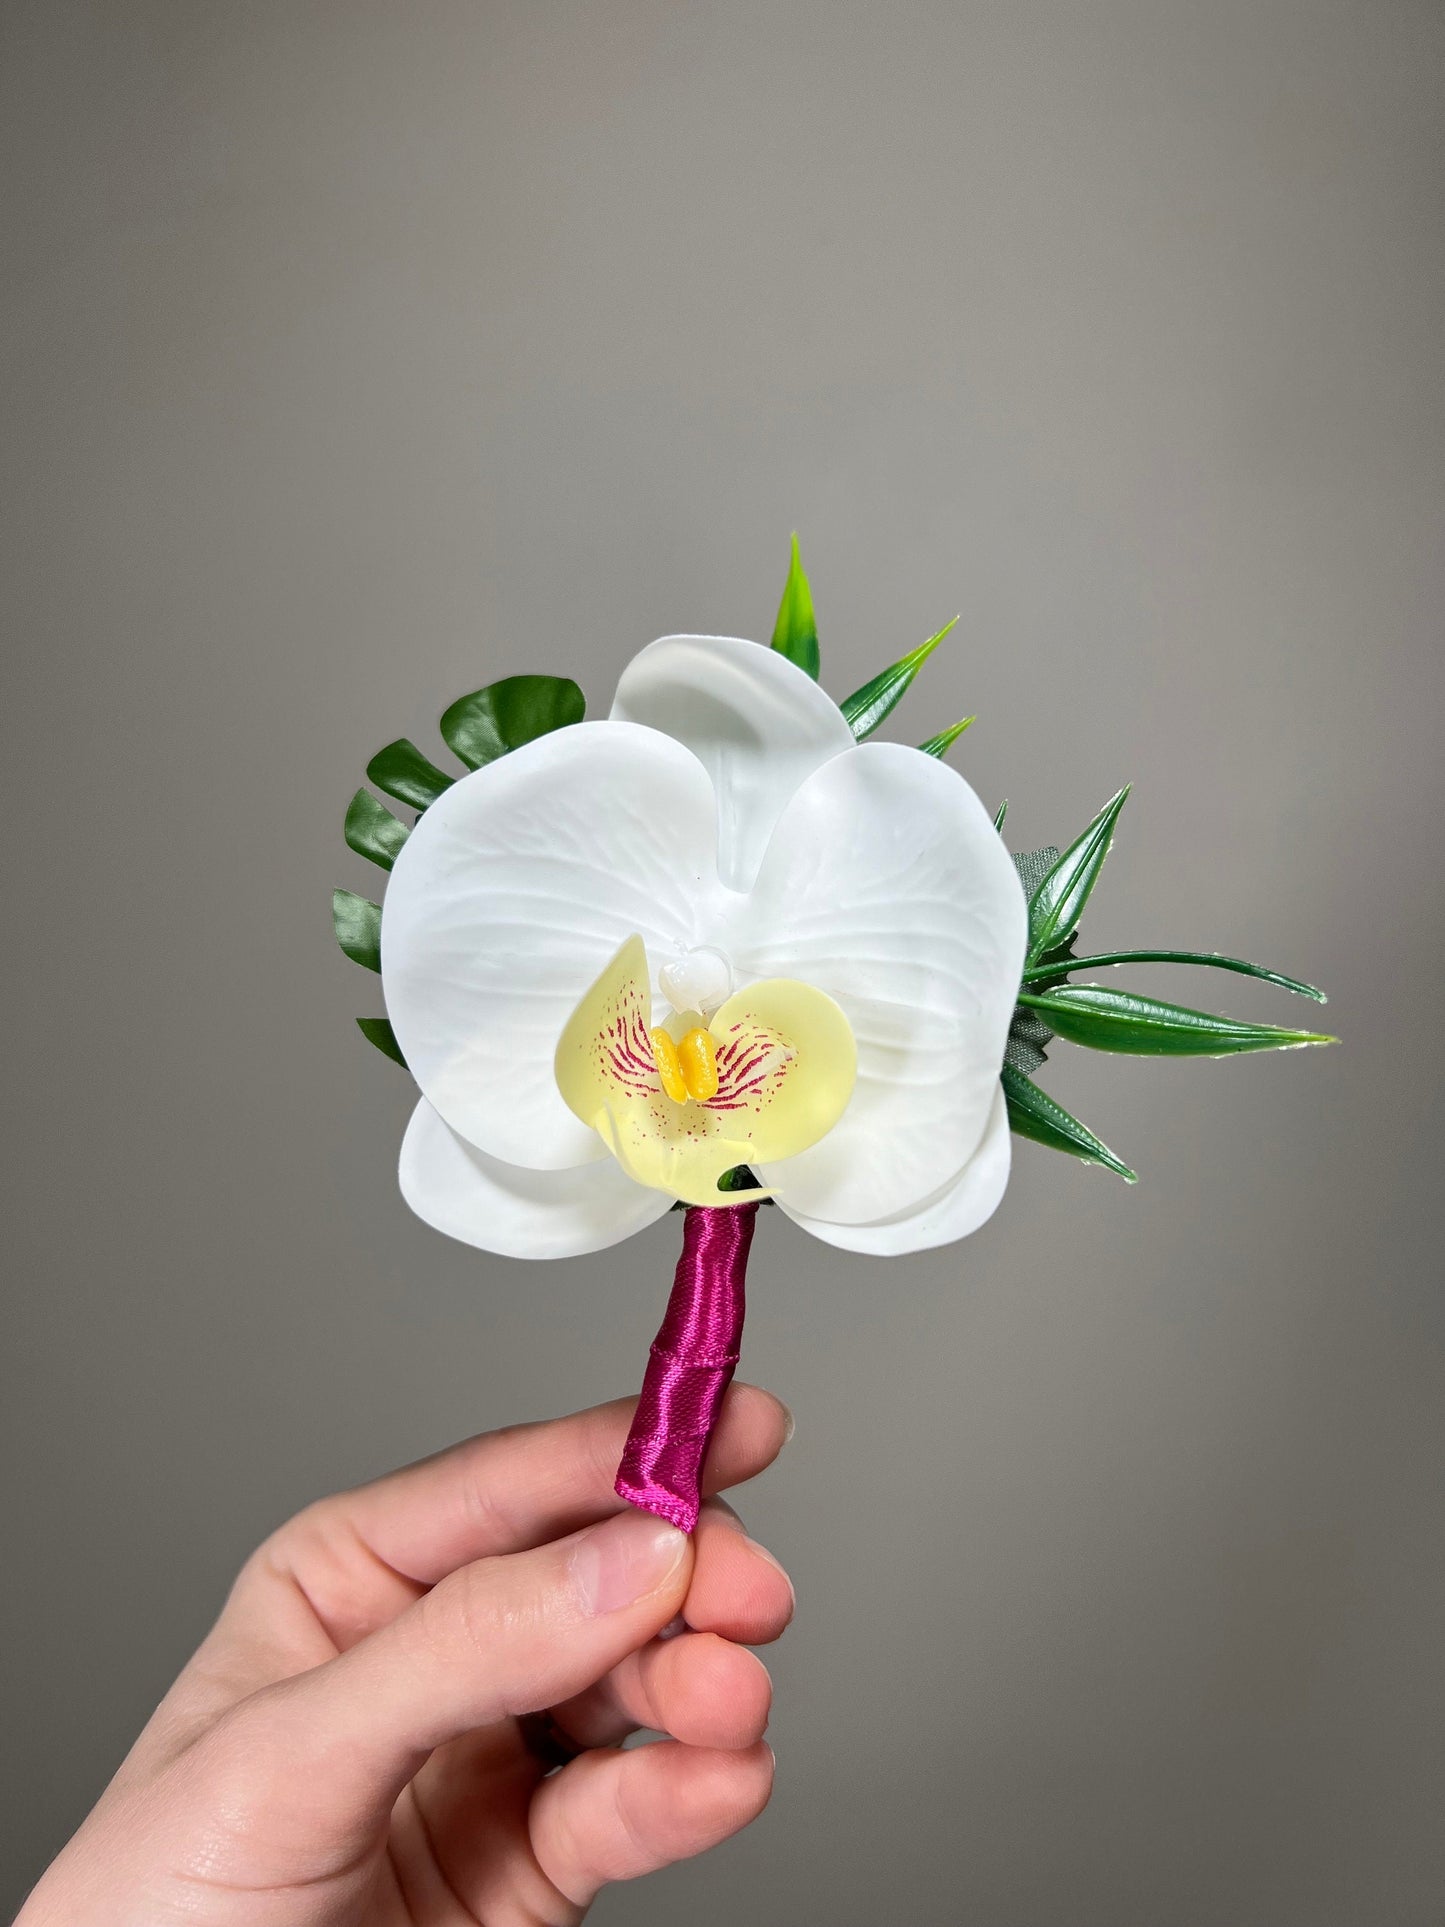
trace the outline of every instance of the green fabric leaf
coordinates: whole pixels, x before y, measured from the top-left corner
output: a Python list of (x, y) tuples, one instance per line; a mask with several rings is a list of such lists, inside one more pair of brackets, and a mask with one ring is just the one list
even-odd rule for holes
[[(911, 685), (921, 667), (941, 641), (956, 625), (960, 618), (956, 617), (923, 643), (883, 671), (844, 700), (840, 706), (856, 740), (863, 740), (876, 730), (896, 706)], [(957, 735), (966, 723), (958, 726)]]
[(997, 832), (1001, 832), (1005, 821), (1009, 805), (1005, 798), (1001, 803), (993, 821), (994, 827)]
[(1070, 972), (1133, 963), (1171, 963), (1210, 967), (1246, 975), (1268, 982), (1323, 1004), (1328, 1001), (1325, 993), (1311, 985), (1246, 961), (1219, 954), (1161, 949), (1118, 950), (1081, 957), (1070, 957), (1061, 962), (1039, 963), (1024, 971), (1024, 985), (1056, 980)]
[(333, 893), (333, 921), (336, 940), (345, 954), (355, 962), (375, 972), (380, 972), (380, 949), (381, 909), (379, 905), (348, 890), (336, 889)]
[(718, 1179), (718, 1190), (725, 1192), (746, 1192), (762, 1188), (761, 1182), (748, 1165), (738, 1165), (724, 1172)]
[(402, 1067), (408, 1068), (389, 1019), (383, 1018), (357, 1018), (356, 1023), (363, 1036), (380, 1051)]
[(1110, 849), (1115, 823), (1132, 786), (1127, 785), (1111, 799), (1076, 841), (1066, 848), (1032, 892), (1029, 905), (1030, 940), (1028, 961), (1031, 965), (1066, 942), (1074, 932)]
[(970, 726), (976, 720), (976, 716), (968, 716), (919, 745), (920, 751), (940, 759), (944, 757), (951, 746)]
[(344, 826), (345, 841), (354, 851), (386, 870), (390, 870), (397, 855), (410, 833), (406, 825), (366, 790), (358, 789), (347, 809)]
[(550, 675), (528, 674), (505, 678), (452, 703), (440, 718), (440, 733), (454, 754), (470, 769), (480, 768), (506, 753), (556, 729), (583, 720), (586, 700), (580, 687), (570, 679)]
[(801, 564), (798, 539), (795, 532), (792, 537), (790, 565), (776, 620), (771, 646), (803, 669), (816, 681), (820, 674), (820, 653), (810, 585)]
[(1238, 1022), (1128, 992), (1089, 985), (1065, 985), (1040, 996), (1021, 992), (1019, 1004), (1036, 1012), (1061, 1037), (1089, 1048), (1136, 1055), (1216, 1056), (1335, 1042), (1332, 1037), (1271, 1026)]
[(402, 738), (386, 746), (373, 757), (367, 766), (366, 776), (376, 787), (397, 800), (422, 811), (438, 798), (456, 779), (433, 765), (409, 739)]
[(1005, 1066), (1001, 1073), (1011, 1131), (1047, 1147), (1110, 1168), (1131, 1184), (1137, 1181), (1136, 1174), (1090, 1131), (1018, 1070)]

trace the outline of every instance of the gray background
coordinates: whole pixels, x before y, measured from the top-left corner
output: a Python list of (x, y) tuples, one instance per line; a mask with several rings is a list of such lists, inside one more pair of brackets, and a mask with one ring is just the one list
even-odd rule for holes
[[(341, 812), (371, 749), (404, 730), (426, 743), (447, 699), (524, 665), (577, 673), (599, 710), (633, 649), (675, 628), (767, 635), (793, 526), (802, 530), (835, 695), (962, 608), (963, 622), (898, 720), (907, 741), (978, 710), (956, 758), (1023, 848), (1073, 833), (1123, 778), (1137, 782), (1088, 937), (1220, 946), (1326, 981), (1345, 1048), (1302, 1056), (1163, 1066), (1059, 1051), (1049, 1085), (1143, 1170), (1137, 1190), (1025, 1145), (999, 1216), (966, 1245), (886, 1266), (816, 1247), (774, 1214), (759, 1240), (745, 1367), (796, 1406), (797, 1440), (745, 1509), (797, 1577), (799, 1619), (774, 1658), (779, 1785), (769, 1813), (716, 1857), (605, 1898), (598, 1920), (1078, 1927), (1436, 1922), (1445, 1903), (1445, 1332), (1438, 1273), (1441, 898), (1442, 10), (1433, 4), (525, 4), (9, 0), (0, 14), (4, 195), (5, 939), (8, 1796), (0, 1898), (13, 1902), (99, 1790), (256, 1539), (303, 1500), (493, 1423), (559, 1411), (635, 1387), (672, 1266), (674, 1221), (596, 1259), (529, 1268), (453, 1246), (408, 1216), (391, 1178), (410, 1088), (350, 1027), (377, 992), (331, 945), (327, 893), (375, 876), (341, 846)], [(1307, 1010), (1267, 988), (1152, 971), (1141, 983), (1285, 1022)]]

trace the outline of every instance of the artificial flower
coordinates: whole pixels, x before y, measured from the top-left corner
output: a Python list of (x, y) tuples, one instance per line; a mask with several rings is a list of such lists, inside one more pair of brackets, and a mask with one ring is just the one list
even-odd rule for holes
[(403, 1141), (399, 1176), (408, 1204), (435, 1228), (487, 1250), (543, 1259), (610, 1246), (683, 1202), (729, 1204), (720, 1182), (739, 1166), (802, 1228), (842, 1249), (889, 1255), (946, 1243), (978, 1228), (996, 1208), (1008, 1179), (1011, 1135), (999, 1073), (1024, 966), (1028, 916), (1020, 879), (985, 808), (965, 780), (936, 756), (893, 743), (859, 743), (846, 716), (810, 675), (782, 654), (736, 638), (666, 637), (641, 651), (623, 673), (608, 720), (560, 727), (457, 779), (428, 806), (395, 857), (381, 928), (382, 985), (395, 1038), (422, 1094)]

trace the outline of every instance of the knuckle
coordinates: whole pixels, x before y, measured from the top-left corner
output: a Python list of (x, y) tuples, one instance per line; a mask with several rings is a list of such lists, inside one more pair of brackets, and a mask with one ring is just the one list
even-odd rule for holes
[(529, 1429), (521, 1425), (503, 1428), (479, 1437), (466, 1452), (460, 1466), (459, 1497), (471, 1541), (478, 1546), (506, 1544), (513, 1535), (514, 1522), (493, 1468), (492, 1448), (513, 1439)]
[(533, 1588), (516, 1583), (516, 1576), (504, 1570), (500, 1561), (481, 1561), (449, 1575), (421, 1600), (418, 1612), (419, 1632), (434, 1656), (448, 1663), (488, 1654), (533, 1628), (541, 1616)]

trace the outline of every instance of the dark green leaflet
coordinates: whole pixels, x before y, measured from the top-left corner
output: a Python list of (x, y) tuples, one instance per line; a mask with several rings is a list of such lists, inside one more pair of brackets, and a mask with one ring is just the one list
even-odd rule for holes
[(1055, 980), (1063, 973), (1107, 967), (1130, 963), (1171, 963), (1210, 967), (1246, 975), (1266, 981), (1323, 1004), (1328, 1000), (1322, 991), (1311, 985), (1246, 961), (1221, 954), (1161, 949), (1136, 949), (1115, 951), (1068, 959), (1050, 964), (1041, 963), (1024, 970), (1024, 985)]
[(1001, 1073), (1011, 1130), (1045, 1146), (1109, 1168), (1131, 1183), (1137, 1182), (1136, 1174), (1088, 1129), (1019, 1071), (1005, 1065)]
[[(922, 644), (892, 664), (844, 700), (840, 706), (856, 740), (863, 740), (877, 729), (897, 705), (913, 682), (923, 664), (959, 620), (957, 616)], [(953, 732), (954, 737), (966, 726), (966, 722), (957, 726)]]
[(432, 764), (408, 738), (395, 740), (376, 753), (367, 766), (366, 776), (379, 789), (397, 800), (423, 811), (457, 780)]
[(586, 697), (573, 680), (549, 675), (531, 674), (508, 677), (459, 699), (441, 715), (440, 734), (457, 757), (470, 769), (480, 768), (503, 755), (557, 729), (583, 721)]
[(1075, 841), (1061, 855), (1033, 891), (1029, 905), (1029, 963), (1035, 963), (1066, 942), (1075, 930), (1107, 856), (1117, 819), (1130, 791), (1127, 785), (1117, 793)]
[(337, 941), (344, 953), (353, 961), (375, 972), (380, 972), (380, 949), (381, 909), (376, 903), (347, 890), (338, 889), (333, 892), (333, 924)]
[(1089, 1048), (1136, 1055), (1220, 1056), (1261, 1050), (1290, 1048), (1337, 1041), (1325, 1035), (1239, 1022), (1128, 992), (1096, 986), (1070, 984), (1040, 995), (1021, 993), (1018, 1003), (1036, 1012), (1058, 1036)]
[(406, 825), (365, 789), (358, 789), (348, 807), (344, 824), (344, 836), (349, 847), (383, 869), (390, 870), (410, 832)]

